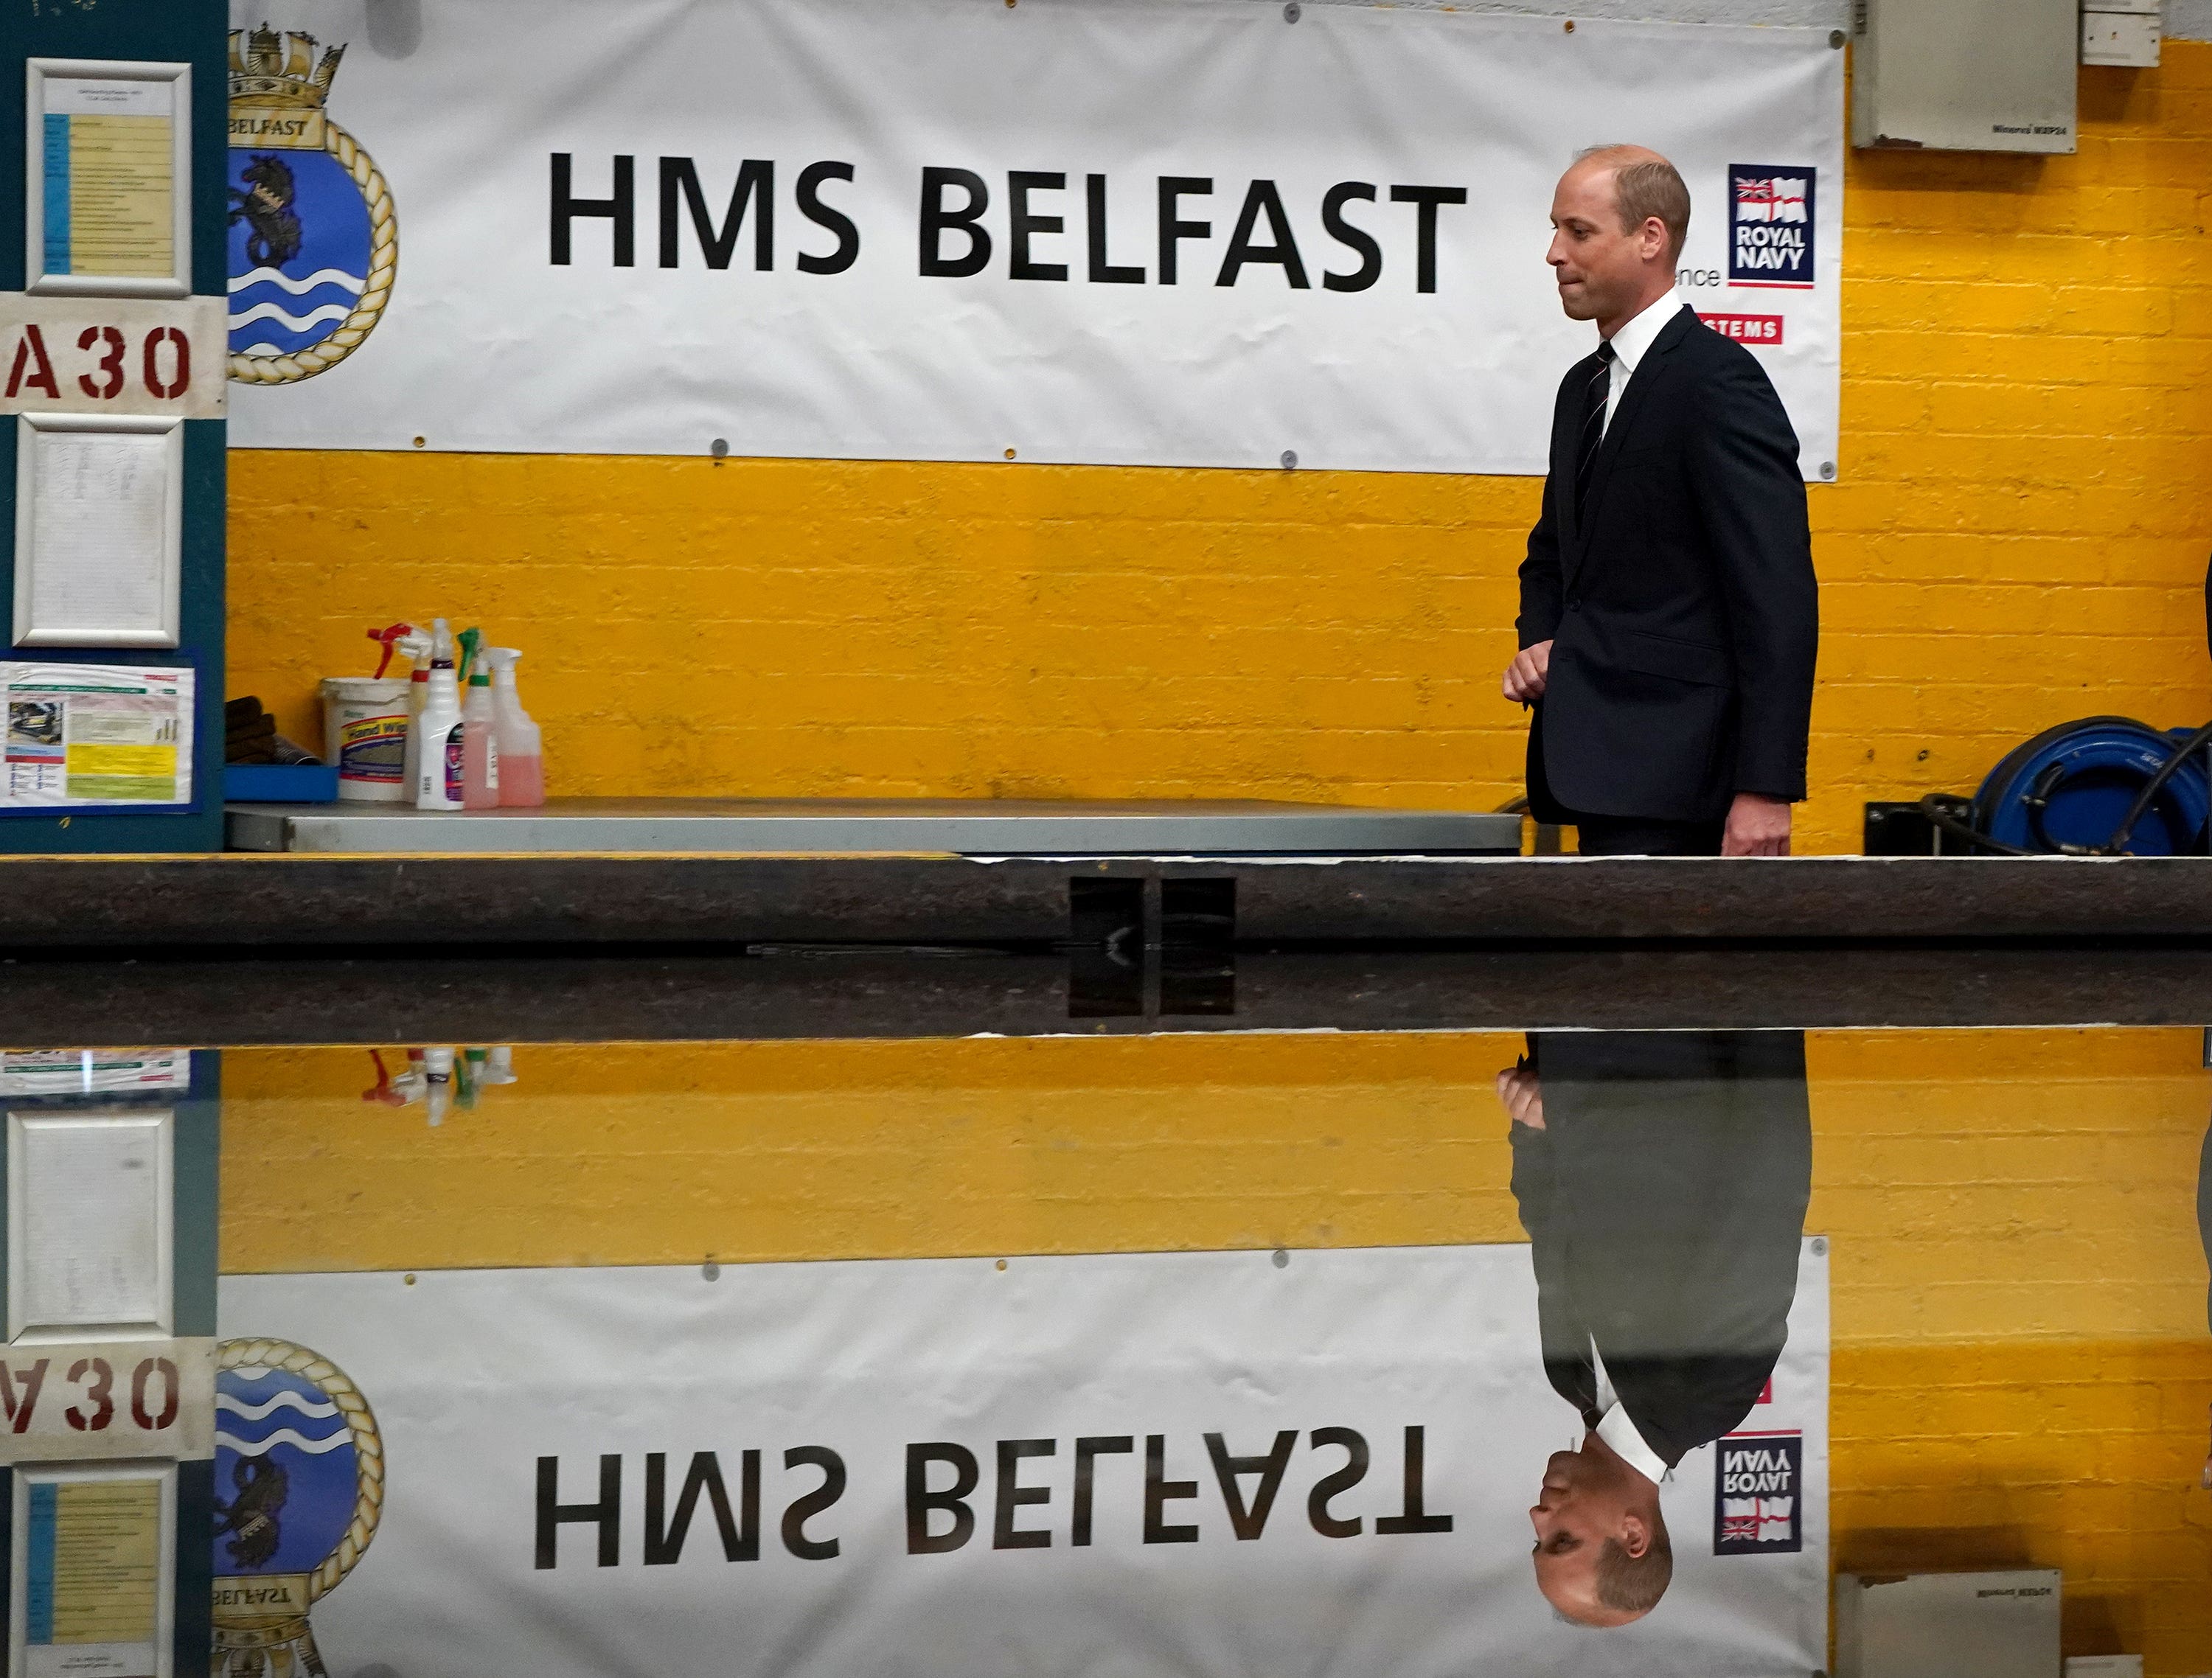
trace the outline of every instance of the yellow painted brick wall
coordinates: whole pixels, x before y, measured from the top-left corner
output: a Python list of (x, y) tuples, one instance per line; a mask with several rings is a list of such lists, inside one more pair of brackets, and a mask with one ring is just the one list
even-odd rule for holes
[[(1286, 797), (1489, 808), (1519, 789), (1522, 715), (1496, 692), (1512, 642), (1514, 574), (1538, 491), (1529, 479), (980, 465), (258, 452), (232, 459), (230, 691), (259, 693), (301, 739), (318, 738), (312, 696), (319, 676), (363, 672), (368, 625), (439, 611), (525, 647), (527, 701), (546, 728), (550, 783), (556, 793)], [(2160, 70), (2084, 71), (2081, 153), (2063, 159), (1854, 153), (1846, 168), (1841, 483), (1812, 495), (1826, 630), (1802, 849), (1855, 850), (1864, 799), (1972, 787), (2010, 743), (2068, 717), (2116, 710), (2167, 727), (2212, 715), (2198, 591), (2212, 538), (2212, 46), (2169, 41)]]
[[(518, 1049), (520, 1082), (430, 1130), (422, 1111), (363, 1105), (371, 1066), (363, 1050), (231, 1051), (225, 1055), (222, 1265), (230, 1273), (1519, 1241), (1504, 1122), (1490, 1081), (1520, 1045), (1504, 1036), (1200, 1037)], [(2069, 1651), (2144, 1651), (2156, 1678), (2212, 1669), (2212, 1496), (2195, 1489), (2212, 1385), (2193, 1183), (2212, 1090), (2193, 1031), (1818, 1034), (1808, 1043), (1816, 1150), (1809, 1227), (1832, 1236), (1834, 1553), (1846, 1568), (2026, 1564), (2065, 1568)]]

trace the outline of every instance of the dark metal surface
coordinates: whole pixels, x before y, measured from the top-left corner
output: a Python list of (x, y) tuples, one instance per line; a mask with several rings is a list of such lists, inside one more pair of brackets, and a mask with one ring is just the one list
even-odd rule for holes
[(988, 861), (953, 857), (356, 856), (0, 859), (0, 948), (402, 946), (802, 942), (1005, 945), (1060, 941), (1069, 937), (1071, 879), (1234, 880), (1235, 938), (1240, 944), (1729, 940), (2212, 939), (2212, 859), (2033, 860), (1910, 857), (1779, 860), (1614, 859)]
[(0, 1045), (21, 1048), (154, 1043), (201, 1045), (645, 1041), (1127, 1034), (1161, 1031), (1517, 1030), (2019, 1025), (2197, 1025), (2212, 1018), (2212, 958), (2191, 951), (1686, 950), (1244, 953), (1209, 958), (1194, 971), (1176, 951), (1157, 953), (1127, 976), (1135, 1006), (1115, 1015), (1085, 1008), (1088, 951), (993, 953), (785, 949), (757, 956), (638, 955), (139, 960), (131, 964), (21, 958), (0, 964)]

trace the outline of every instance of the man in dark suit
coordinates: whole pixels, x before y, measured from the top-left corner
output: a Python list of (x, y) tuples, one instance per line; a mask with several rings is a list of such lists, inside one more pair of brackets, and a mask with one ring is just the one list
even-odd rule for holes
[(1563, 1617), (1593, 1627), (1627, 1625), (1655, 1607), (1672, 1578), (1672, 1551), (1661, 1505), (1661, 1484), (1687, 1453), (1736, 1429), (1759, 1397), (1784, 1345), (1810, 1179), (1811, 1143), (1802, 1033), (1790, 1032), (1537, 1033), (1522, 1063), (1499, 1074), (1498, 1091), (1511, 1116), (1512, 1184), (1537, 1277), (1543, 1362), (1552, 1386), (1580, 1415), (1586, 1431), (1580, 1448), (1550, 1457), (1532, 1517), (1538, 1587)]
[(1705, 328), (1674, 291), (1675, 265), (1688, 225), (1690, 196), (1671, 163), (1644, 148), (1610, 146), (1583, 155), (1558, 185), (1549, 259), (1567, 315), (1597, 323), (1599, 350), (1569, 370), (1557, 397), (1541, 512), (1522, 566), (1518, 652), (1503, 678), (1505, 697), (1534, 707), (1526, 767), (1530, 808), (1540, 820), (1577, 825), (1583, 854), (1787, 854), (1792, 802), (1802, 799), (1817, 637), (1817, 597), (1796, 437), (1765, 372), (1747, 349)]

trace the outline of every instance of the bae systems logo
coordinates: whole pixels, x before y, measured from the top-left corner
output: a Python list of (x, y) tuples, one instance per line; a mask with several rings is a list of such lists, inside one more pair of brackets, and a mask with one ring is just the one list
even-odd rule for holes
[(1813, 289), (1815, 277), (1815, 168), (1811, 166), (1729, 165), (1729, 198), (1733, 208), (1729, 234), (1729, 271), (1730, 285), (1782, 289)]
[(1723, 1556), (1799, 1553), (1802, 1549), (1802, 1439), (1798, 1432), (1729, 1435), (1718, 1441), (1716, 1474), (1714, 1554)]

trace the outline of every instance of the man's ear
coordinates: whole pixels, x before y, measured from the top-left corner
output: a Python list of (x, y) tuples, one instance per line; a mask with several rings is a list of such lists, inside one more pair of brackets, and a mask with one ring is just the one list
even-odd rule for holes
[(1632, 1512), (1623, 1515), (1615, 1536), (1631, 1559), (1641, 1559), (1650, 1549), (1652, 1535), (1649, 1525), (1642, 1515)]

